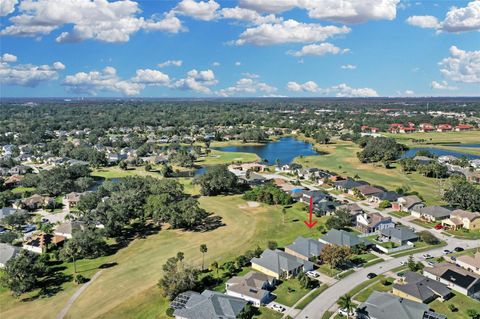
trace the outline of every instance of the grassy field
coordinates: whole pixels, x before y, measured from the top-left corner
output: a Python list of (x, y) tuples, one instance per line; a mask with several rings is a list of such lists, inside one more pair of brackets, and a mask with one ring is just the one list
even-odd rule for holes
[(277, 297), (275, 301), (281, 304), (291, 307), (312, 289), (305, 289), (296, 278), (290, 278), (292, 279), (285, 280), (279, 285), (277, 287), (273, 292)]
[(360, 302), (362, 302), (366, 301), (373, 291), (385, 292), (389, 292), (392, 288), (393, 278), (389, 277), (385, 279), (388, 280), (390, 284), (386, 285), (383, 285), (383, 278), (379, 280), (374, 284), (371, 286), (360, 291), (354, 298), (356, 300)]
[(239, 152), (224, 152), (216, 150), (212, 150), (208, 157), (202, 157), (197, 160), (196, 164), (203, 166), (207, 166), (225, 164), (230, 164), (234, 162), (253, 162), (261, 160), (257, 155), (253, 153)]
[(362, 179), (372, 184), (382, 186), (390, 190), (395, 190), (399, 187), (403, 187), (410, 190), (419, 192), (428, 204), (442, 204), (440, 191), (441, 185), (438, 180), (425, 177), (418, 174), (419, 173), (406, 174), (402, 172), (400, 167), (396, 167), (397, 163), (393, 165), (393, 168), (387, 169), (380, 164), (364, 164), (359, 161), (355, 154), (361, 150), (358, 146), (350, 142), (345, 142), (339, 141), (335, 144), (323, 145), (316, 145), (317, 149), (328, 154), (320, 156), (309, 156), (295, 159), (296, 162), (308, 167), (316, 167), (332, 171), (344, 176), (353, 177), (357, 175)]
[[(302, 224), (307, 214), (301, 209), (301, 204), (297, 204), (287, 210), (284, 224), (280, 207), (269, 206), (251, 207), (238, 196), (201, 197), (200, 202), (202, 207), (221, 216), (225, 225), (213, 231), (200, 233), (186, 232), (179, 230), (162, 230), (157, 234), (135, 240), (114, 255), (97, 260), (90, 260), (86, 266), (85, 276), (90, 277), (97, 271), (99, 265), (105, 262), (117, 262), (116, 266), (105, 270), (97, 280), (91, 284), (74, 304), (66, 318), (165, 318), (164, 312), (168, 304), (160, 294), (156, 284), (162, 274), (161, 265), (170, 257), (181, 251), (185, 253), (186, 262), (199, 267), (201, 263), (200, 243), (205, 243), (208, 247), (208, 252), (205, 257), (205, 263), (210, 264), (213, 260), (224, 261), (257, 246), (265, 247), (269, 240), (276, 240), (281, 247), (287, 245), (300, 235), (318, 238), (321, 234), (316, 228), (310, 230)], [(0, 291), (0, 318), (28, 318), (34, 316), (38, 318), (54, 318), (79, 286), (70, 283), (62, 284), (61, 291), (52, 297), (27, 302), (11, 297), (7, 290)]]
[[(454, 292), (455, 296), (446, 301), (442, 302), (436, 300), (428, 305), (435, 311), (442, 314), (446, 315), (448, 319), (466, 319), (470, 318), (466, 313), (468, 309), (474, 309), (478, 311), (480, 310), (480, 302), (474, 300), (466, 296), (456, 292)], [(449, 309), (449, 304), (453, 304), (458, 310), (453, 312)]]

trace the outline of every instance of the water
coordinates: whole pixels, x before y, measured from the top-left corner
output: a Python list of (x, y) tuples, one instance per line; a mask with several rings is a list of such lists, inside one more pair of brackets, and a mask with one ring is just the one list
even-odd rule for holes
[(457, 147), (468, 148), (480, 148), (480, 144), (446, 144), (445, 146)]
[(298, 140), (292, 137), (285, 137), (273, 142), (269, 142), (265, 144), (256, 146), (248, 145), (230, 146), (215, 148), (216, 150), (228, 152), (245, 152), (257, 154), (260, 158), (262, 160), (266, 159), (270, 165), (275, 165), (278, 158), (280, 165), (288, 164), (292, 162), (294, 158), (301, 156), (318, 155), (321, 155), (312, 148), (312, 144)]
[(460, 158), (461, 157), (465, 157), (470, 160), (475, 159), (480, 159), (480, 156), (476, 155), (469, 154), (461, 152), (432, 148), (412, 148), (407, 151), (403, 154), (402, 158), (410, 157), (414, 157), (418, 151), (429, 151), (429, 152), (438, 156), (450, 155), (453, 156)]

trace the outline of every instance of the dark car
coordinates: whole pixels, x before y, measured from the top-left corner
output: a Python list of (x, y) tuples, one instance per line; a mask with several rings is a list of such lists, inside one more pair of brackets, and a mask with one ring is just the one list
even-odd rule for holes
[(457, 252), (461, 252), (464, 251), (464, 248), (460, 247), (456, 247), (453, 249)]
[(370, 279), (372, 279), (376, 277), (378, 275), (374, 273), (369, 273), (368, 275), (367, 273), (367, 278)]

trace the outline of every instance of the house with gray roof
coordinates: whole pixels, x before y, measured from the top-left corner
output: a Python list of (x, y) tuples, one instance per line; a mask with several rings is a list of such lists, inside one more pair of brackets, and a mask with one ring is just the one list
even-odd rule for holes
[(240, 298), (239, 298), (208, 290), (204, 290), (201, 294), (196, 292), (190, 291), (179, 295), (171, 304), (171, 306), (174, 310), (173, 314), (175, 318), (180, 319), (235, 319), (244, 309), (248, 302)]
[(438, 298), (442, 301), (448, 299), (451, 295), (451, 290), (444, 284), (440, 282), (424, 276), (415, 272), (409, 271), (403, 275), (401, 280), (393, 285), (392, 293), (397, 296), (418, 302), (424, 303), (428, 303)]
[(419, 236), (408, 228), (404, 227), (396, 227), (392, 228), (382, 229), (380, 232), (380, 240), (387, 242), (392, 242), (400, 246), (407, 244), (409, 242), (413, 242), (418, 240)]
[(358, 187), (363, 185), (367, 185), (368, 183), (361, 181), (357, 181), (350, 179), (346, 179), (348, 180), (342, 180), (334, 182), (333, 183), (334, 188), (346, 192), (354, 188), (358, 188)]
[(403, 196), (398, 198), (396, 203), (392, 203), (392, 208), (399, 211), (410, 212), (411, 210), (420, 208), (425, 206), (422, 201), (418, 196), (414, 195), (411, 195), (407, 196)]
[(411, 211), (411, 215), (417, 218), (426, 220), (430, 222), (440, 221), (449, 218), (452, 211), (444, 207), (438, 206), (428, 206), (426, 207), (416, 208)]
[(353, 233), (342, 230), (332, 229), (329, 232), (319, 239), (320, 243), (342, 246), (346, 246), (351, 248), (358, 245), (362, 243), (367, 246), (373, 246), (371, 242), (358, 237), (358, 236)]
[(318, 258), (325, 244), (313, 239), (300, 236), (291, 244), (285, 247), (285, 252), (289, 254), (305, 260), (310, 260), (312, 261)]
[(313, 269), (313, 263), (309, 261), (297, 257), (280, 250), (274, 250), (266, 249), (259, 258), (254, 258), (251, 260), (252, 268), (274, 278), (278, 279), (282, 277), (289, 278), (297, 274), (302, 271), (309, 271)]
[(257, 307), (267, 304), (274, 298), (269, 291), (275, 286), (276, 282), (275, 278), (266, 275), (255, 271), (251, 271), (242, 277), (234, 277), (227, 281), (226, 286), (226, 294), (230, 296), (237, 297), (243, 299)]
[(417, 302), (387, 293), (374, 291), (364, 303), (360, 304), (356, 310), (357, 314), (357, 318), (362, 319), (446, 319), (446, 316), (430, 311), (428, 306), (425, 304)]
[(474, 297), (480, 301), (480, 276), (472, 272), (450, 263), (446, 262), (442, 262), (434, 265), (433, 267), (425, 267), (422, 274), (427, 277), (441, 282), (448, 286), (449, 288), (465, 295)]
[(65, 221), (57, 226), (54, 231), (54, 234), (58, 236), (62, 236), (68, 239), (72, 238), (74, 233), (78, 231), (82, 231), (85, 230), (86, 226), (84, 222), (82, 221)]
[(11, 207), (5, 207), (0, 209), (0, 221), (4, 218), (10, 215), (15, 213), (19, 213), (21, 214), (26, 213), (26, 211), (22, 209), (19, 209)]
[(4, 268), (9, 260), (15, 257), (18, 253), (20, 249), (19, 248), (6, 243), (0, 243), (0, 268)]

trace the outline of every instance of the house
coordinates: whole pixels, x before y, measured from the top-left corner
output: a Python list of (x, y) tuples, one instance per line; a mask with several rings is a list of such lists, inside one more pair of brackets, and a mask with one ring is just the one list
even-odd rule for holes
[(469, 131), (474, 129), (474, 126), (466, 124), (460, 124), (455, 127), (455, 131)]
[(266, 249), (259, 258), (254, 258), (251, 260), (252, 268), (276, 279), (283, 278), (289, 278), (296, 275), (301, 271), (308, 271), (313, 269), (313, 265), (310, 261), (306, 261), (280, 250), (274, 250)]
[(437, 313), (430, 311), (428, 305), (403, 298), (387, 293), (374, 291), (368, 298), (367, 300), (359, 305), (356, 310), (358, 319), (446, 319), (447, 317)]
[(320, 170), (317, 168), (305, 168), (298, 170), (298, 175), (301, 179), (302, 178), (309, 180), (313, 177), (315, 177)]
[(273, 299), (269, 290), (275, 286), (276, 282), (275, 278), (266, 275), (255, 271), (251, 271), (242, 277), (234, 277), (226, 282), (226, 294), (230, 296), (237, 297), (243, 299), (257, 307), (267, 304)]
[(395, 227), (395, 223), (392, 221), (391, 217), (384, 217), (379, 213), (373, 212), (375, 213), (368, 213), (360, 214), (356, 216), (356, 228), (362, 232), (366, 234), (371, 233), (375, 233), (382, 230)]
[(364, 243), (367, 247), (373, 244), (367, 240), (362, 239), (352, 233), (342, 230), (332, 229), (318, 240), (322, 243), (341, 246), (346, 246), (351, 248), (357, 246)]
[(393, 228), (388, 228), (380, 230), (380, 240), (387, 242), (392, 242), (400, 246), (407, 244), (409, 242), (413, 242), (418, 240), (419, 236), (408, 228), (404, 227), (391, 227)]
[(332, 198), (329, 194), (320, 190), (311, 190), (303, 192), (301, 199), (300, 197), (300, 202), (303, 202), (309, 204), (311, 199), (313, 203), (321, 202), (322, 201), (331, 200)]
[(247, 174), (239, 176), (239, 182), (250, 185), (259, 185), (263, 184), (268, 180), (263, 176), (254, 172), (249, 171)]
[(408, 196), (403, 196), (398, 198), (396, 203), (392, 203), (392, 207), (394, 210), (406, 212), (410, 212), (411, 210), (420, 208), (425, 206), (422, 201), (418, 196), (414, 195), (410, 195)]
[(337, 210), (346, 210), (351, 215), (355, 217), (358, 215), (363, 213), (364, 212), (363, 210), (358, 204), (354, 203), (350, 203), (348, 204), (342, 205), (337, 207)]
[(13, 176), (9, 176), (4, 182), (4, 185), (8, 188), (13, 188), (20, 185), (21, 181), (23, 180), (23, 176), (21, 175), (11, 175)]
[(57, 246), (63, 244), (65, 237), (56, 235), (52, 235), (44, 233), (42, 233), (32, 237), (23, 244), (23, 249), (25, 249), (38, 254), (45, 253), (51, 245)]
[(421, 303), (429, 303), (438, 298), (442, 301), (447, 300), (452, 295), (450, 289), (444, 284), (440, 282), (411, 271), (406, 271), (399, 282), (393, 285), (392, 293), (397, 296)]
[(278, 165), (275, 167), (275, 171), (282, 172), (291, 173), (292, 171), (291, 166), (288, 164), (284, 164), (286, 165)]
[(480, 159), (472, 159), (474, 160), (470, 160), (470, 164), (473, 168), (478, 169), (480, 169)]
[(480, 252), (478, 251), (472, 256), (468, 255), (464, 255), (457, 257), (456, 264), (461, 267), (463, 268), (471, 271), (478, 275), (480, 275)]
[(0, 269), (5, 267), (8, 261), (13, 258), (18, 254), (19, 250), (19, 248), (6, 243), (0, 243)]
[(348, 190), (349, 195), (356, 195), (357, 190), (361, 195), (362, 195), (365, 197), (373, 196), (374, 195), (384, 192), (384, 190), (367, 184), (363, 185), (361, 185), (359, 186)]
[(435, 128), (432, 124), (428, 123), (421, 123), (419, 126), (419, 132), (431, 132), (435, 130)]
[(430, 222), (440, 221), (446, 219), (450, 217), (451, 212), (449, 209), (439, 206), (426, 206), (428, 207), (415, 208), (415, 209), (411, 211), (411, 215), (417, 218), (429, 221)]
[(12, 207), (5, 207), (0, 209), (0, 222), (4, 218), (12, 214), (17, 213), (22, 214), (26, 213), (26, 211), (21, 209), (17, 209)]
[(64, 205), (70, 208), (71, 208), (75, 207), (80, 200), (82, 195), (84, 195), (84, 193), (71, 192), (71, 193), (66, 194), (63, 199)]
[(237, 175), (240, 175), (245, 174), (246, 171), (260, 172), (264, 172), (267, 167), (266, 165), (255, 163), (243, 163), (241, 164), (232, 164), (228, 166), (229, 170)]
[(375, 203), (379, 203), (383, 201), (393, 202), (397, 201), (398, 197), (399, 197), (397, 193), (393, 191), (388, 191), (384, 192), (378, 193), (372, 195), (369, 200), (371, 202)]
[(27, 166), (21, 165), (17, 165), (11, 168), (10, 167), (9, 173), (12, 175), (23, 175), (27, 173), (31, 169)]
[(201, 293), (190, 291), (182, 293), (176, 297), (170, 306), (174, 309), (173, 316), (177, 319), (233, 319), (237, 318), (247, 305), (247, 301), (242, 299), (217, 292), (206, 290)]
[(423, 165), (427, 165), (436, 160), (433, 159), (433, 158), (425, 156), (415, 156), (414, 158), (413, 156), (413, 161), (414, 161), (419, 164)]
[(38, 209), (43, 207), (48, 206), (54, 203), (54, 198), (49, 197), (45, 196), (45, 197), (38, 194), (35, 194), (31, 196), (22, 200), (21, 200), (19, 204), (14, 205), (14, 207), (22, 207), (27, 209), (32, 210)]
[(441, 124), (437, 126), (437, 132), (443, 132), (452, 131), (453, 128), (452, 125), (448, 124)]
[(299, 236), (292, 244), (285, 247), (285, 252), (293, 256), (306, 260), (314, 261), (319, 257), (322, 250), (325, 245), (317, 240), (312, 239)]
[(70, 239), (72, 238), (74, 233), (78, 231), (82, 231), (85, 230), (85, 223), (81, 221), (67, 221), (65, 222), (60, 224), (56, 227), (54, 231), (54, 235), (61, 236), (66, 237), (64, 238)]
[(476, 212), (471, 212), (463, 210), (458, 209), (451, 212), (449, 219), (442, 220), (442, 225), (455, 230), (461, 228), (476, 231), (480, 231), (480, 213)]
[(367, 185), (368, 183), (361, 181), (356, 181), (351, 179), (348, 179), (344, 180), (333, 182), (333, 187), (344, 192), (346, 192), (354, 188), (358, 188), (358, 187), (363, 185)]
[(445, 155), (438, 157), (438, 162), (444, 164), (454, 162), (458, 160), (458, 157), (451, 155)]
[(317, 215), (327, 215), (332, 213), (336, 210), (337, 204), (336, 202), (328, 200), (324, 200), (319, 202), (314, 203), (312, 208), (313, 212)]
[(462, 268), (447, 262), (443, 262), (434, 265), (434, 267), (425, 267), (423, 270), (423, 274), (427, 277), (441, 282), (445, 284), (451, 289), (468, 296), (476, 296), (480, 299), (480, 276)]

